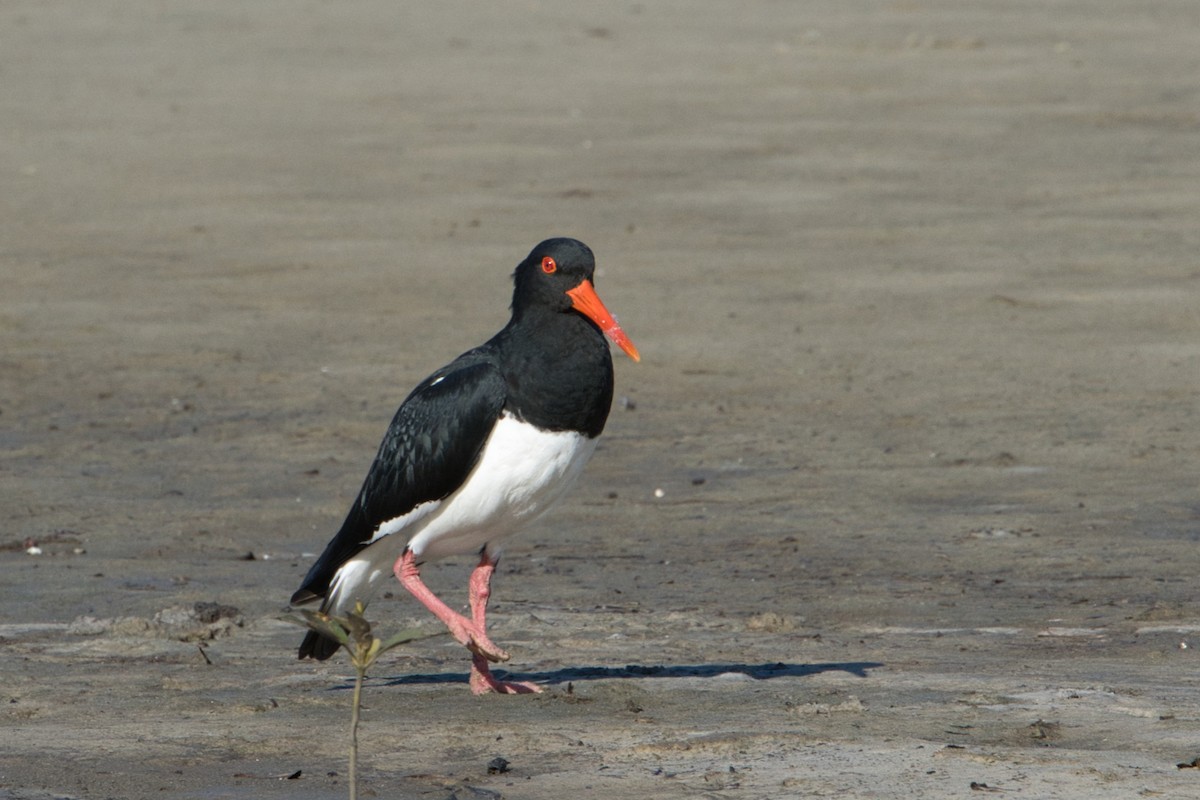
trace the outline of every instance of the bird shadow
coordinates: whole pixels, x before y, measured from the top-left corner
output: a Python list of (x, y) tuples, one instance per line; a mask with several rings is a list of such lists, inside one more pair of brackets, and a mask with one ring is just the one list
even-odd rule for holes
[[(805, 677), (826, 672), (845, 672), (861, 678), (868, 678), (868, 670), (885, 666), (877, 662), (844, 662), (805, 664), (775, 662), (763, 664), (723, 663), (684, 665), (628, 665), (621, 667), (583, 666), (536, 672), (510, 673), (495, 669), (492, 674), (503, 680), (532, 681), (541, 685), (607, 679), (702, 678), (716, 678), (720, 676), (740, 674), (756, 680), (766, 680), (789, 677)], [(431, 684), (468, 683), (468, 673), (433, 673), (407, 675), (376, 679), (376, 685), (391, 686)]]

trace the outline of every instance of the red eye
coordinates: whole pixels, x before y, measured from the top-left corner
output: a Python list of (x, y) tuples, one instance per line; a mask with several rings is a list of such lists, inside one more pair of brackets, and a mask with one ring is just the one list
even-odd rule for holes
[(544, 273), (551, 274), (557, 270), (557, 265), (554, 259), (550, 256), (546, 256), (542, 259), (541, 266)]

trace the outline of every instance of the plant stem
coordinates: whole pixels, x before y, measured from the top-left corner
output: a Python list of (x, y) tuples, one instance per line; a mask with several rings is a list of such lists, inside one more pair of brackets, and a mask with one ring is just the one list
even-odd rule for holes
[(356, 666), (356, 678), (352, 702), (352, 709), (350, 739), (349, 768), (349, 800), (357, 800), (357, 733), (359, 720), (361, 693), (365, 674), (365, 670)]

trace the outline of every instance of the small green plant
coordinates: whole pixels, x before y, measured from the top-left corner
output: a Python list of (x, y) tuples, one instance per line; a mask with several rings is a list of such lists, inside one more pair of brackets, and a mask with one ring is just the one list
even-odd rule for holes
[(349, 654), (356, 676), (353, 694), (350, 730), (349, 771), (349, 800), (357, 800), (357, 735), (360, 715), (362, 690), (367, 671), (382, 654), (400, 645), (432, 635), (416, 629), (406, 629), (386, 639), (379, 639), (372, 634), (370, 624), (363, 616), (365, 609), (361, 603), (357, 603), (354, 610), (344, 616), (336, 616), (302, 609), (298, 611), (303, 617), (284, 617), (287, 621), (300, 625), (338, 642)]

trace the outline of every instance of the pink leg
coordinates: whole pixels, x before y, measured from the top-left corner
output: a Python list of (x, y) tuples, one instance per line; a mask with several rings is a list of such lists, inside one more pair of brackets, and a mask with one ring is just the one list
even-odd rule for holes
[(395, 565), (394, 572), (401, 584), (440, 620), (446, 625), (452, 635), (472, 652), (473, 660), (470, 681), (471, 690), (477, 695), (488, 692), (513, 693), (541, 692), (539, 688), (530, 683), (508, 683), (499, 681), (492, 676), (488, 667), (488, 661), (507, 661), (509, 654), (491, 642), (486, 633), (486, 608), (490, 594), (490, 581), (495, 565), (484, 555), (470, 577), (469, 592), (472, 619), (468, 619), (450, 608), (427, 587), (420, 578), (418, 567), (411, 551), (406, 550)]
[(495, 568), (495, 564), (484, 552), (481, 556), (480, 562), (472, 572), (469, 579), (469, 603), (473, 621), (482, 630), (486, 630), (486, 612), (490, 597), (490, 584)]
[[(478, 629), (486, 636), (486, 611), (490, 595), (490, 582), (495, 569), (495, 563), (484, 552), (477, 567), (472, 571), (469, 582), (469, 602), (472, 614), (472, 620)], [(474, 694), (492, 692), (508, 694), (529, 693), (540, 693), (542, 689), (532, 682), (505, 682), (497, 680), (490, 672), (487, 659), (474, 652), (470, 680), (470, 685)]]
[(402, 585), (440, 620), (444, 623), (455, 638), (473, 652), (493, 661), (505, 661), (509, 659), (509, 655), (490, 641), (482, 628), (472, 621), (450, 608), (427, 587), (420, 578), (419, 571), (412, 552), (406, 549), (404, 553), (398, 560), (394, 568), (394, 573)]

